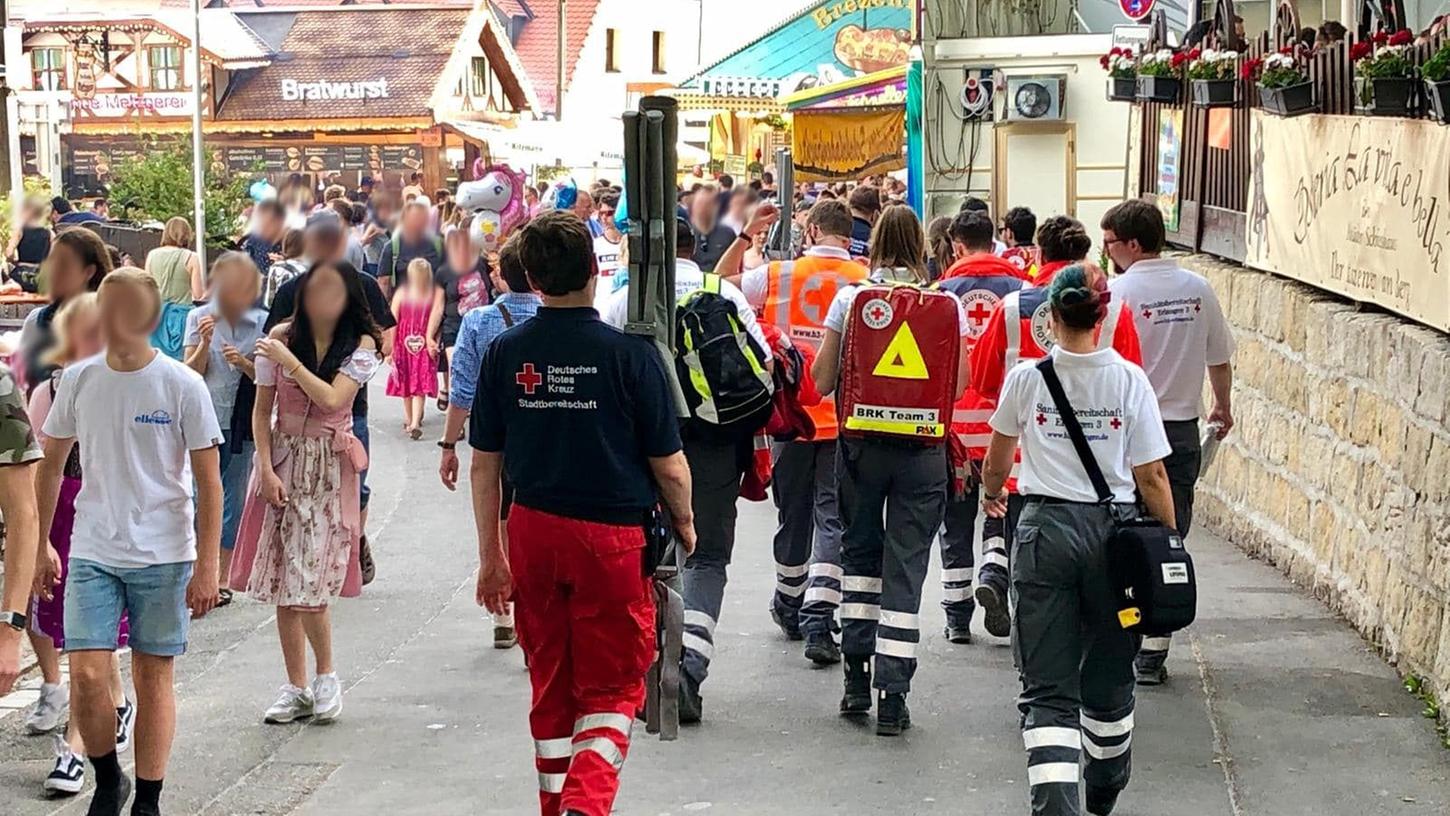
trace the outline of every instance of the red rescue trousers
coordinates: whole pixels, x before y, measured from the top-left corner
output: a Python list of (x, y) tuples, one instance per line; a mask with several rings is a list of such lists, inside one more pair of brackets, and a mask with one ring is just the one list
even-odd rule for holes
[(618, 775), (628, 752), (632, 723), (645, 698), (645, 675), (655, 652), (655, 607), (649, 579), (643, 573), (644, 532), (641, 526), (618, 526), (572, 519), (515, 504), (508, 521), (509, 557), (515, 588), (515, 622), (520, 643), (527, 657), (533, 694), (530, 716), (543, 816), (556, 816), (570, 810), (589, 816), (609, 816), (618, 788)]

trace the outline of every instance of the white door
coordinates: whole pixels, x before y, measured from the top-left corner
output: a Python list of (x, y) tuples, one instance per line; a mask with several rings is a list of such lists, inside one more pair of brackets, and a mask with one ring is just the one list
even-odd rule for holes
[(1024, 206), (1031, 209), (1040, 222), (1050, 216), (1062, 214), (1075, 215), (1074, 143), (1071, 123), (1005, 124), (996, 127), (996, 207), (993, 214), (999, 219), (1012, 207)]

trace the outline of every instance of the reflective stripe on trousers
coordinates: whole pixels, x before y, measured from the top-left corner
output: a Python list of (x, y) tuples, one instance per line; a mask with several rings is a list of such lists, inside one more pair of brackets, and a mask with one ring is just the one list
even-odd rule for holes
[(842, 652), (858, 659), (874, 654), (873, 686), (889, 693), (907, 693), (916, 667), (920, 633), (919, 606), (934, 536), (941, 523), (946, 499), (948, 465), (944, 446), (915, 446), (871, 439), (841, 438), (837, 466), (843, 524), (841, 592)]
[(1024, 505), (1012, 554), (1013, 646), (1023, 685), (1019, 701), (1034, 816), (1079, 816), (1079, 756), (1087, 754), (1081, 776), (1088, 786), (1108, 791), (1121, 791), (1129, 780), (1135, 685), (1132, 664), (1139, 638), (1121, 629), (1116, 620), (1116, 606), (1111, 582), (1103, 566), (1115, 508), (1083, 504), (1052, 504), (1030, 501)]
[(727, 580), (727, 569), (733, 554), (737, 516), (737, 503), (744, 469), (751, 454), (751, 441), (722, 442), (690, 438), (685, 442), (684, 451), (693, 477), (692, 505), (697, 536), (696, 548), (687, 561), (682, 578), (683, 599), (685, 607), (682, 670), (698, 685), (705, 680), (715, 650), (714, 639), (715, 626), (720, 614)]
[(835, 609), (839, 601), (841, 521), (838, 513), (835, 465), (837, 442), (790, 442), (776, 444), (772, 491), (778, 514), (778, 525), (774, 540), (777, 583), (771, 606), (787, 621), (797, 620), (803, 633), (828, 632), (833, 628)]
[(654, 599), (641, 562), (644, 543), (642, 527), (606, 525), (561, 517), (515, 503), (509, 518), (510, 561), (515, 583), (515, 623), (528, 663), (533, 696), (529, 719), (533, 735), (541, 816), (555, 816), (570, 809), (586, 816), (609, 816), (618, 788), (618, 774), (628, 752), (632, 717), (644, 701), (644, 674), (654, 656)]

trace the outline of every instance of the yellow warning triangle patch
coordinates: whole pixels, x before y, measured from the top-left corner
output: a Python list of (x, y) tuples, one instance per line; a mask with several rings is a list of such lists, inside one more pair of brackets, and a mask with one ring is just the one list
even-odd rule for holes
[(930, 376), (918, 345), (908, 323), (903, 322), (897, 332), (884, 351), (873, 371), (874, 376), (889, 378), (919, 380), (927, 380)]

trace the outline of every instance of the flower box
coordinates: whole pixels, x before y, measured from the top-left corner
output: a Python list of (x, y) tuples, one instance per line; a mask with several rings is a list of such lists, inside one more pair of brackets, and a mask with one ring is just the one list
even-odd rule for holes
[(1261, 107), (1266, 111), (1281, 116), (1293, 116), (1315, 111), (1318, 107), (1314, 99), (1314, 86), (1312, 82), (1304, 82), (1299, 84), (1273, 88), (1258, 86)]
[(1139, 100), (1168, 103), (1177, 103), (1181, 97), (1182, 83), (1179, 78), (1145, 75), (1138, 75), (1136, 95)]
[(1110, 77), (1107, 84), (1107, 100), (1112, 101), (1134, 101), (1137, 96), (1137, 77)]
[(1426, 79), (1424, 83), (1424, 89), (1430, 111), (1433, 116), (1434, 120), (1442, 124), (1450, 124), (1450, 80), (1435, 82)]
[(1355, 79), (1355, 107), (1358, 112), (1366, 115), (1383, 116), (1410, 116), (1414, 97), (1414, 80), (1407, 77), (1360, 77)]
[(1209, 108), (1234, 106), (1238, 101), (1238, 92), (1239, 82), (1235, 79), (1215, 79), (1209, 80), (1197, 79), (1192, 81), (1192, 101), (1195, 106)]

